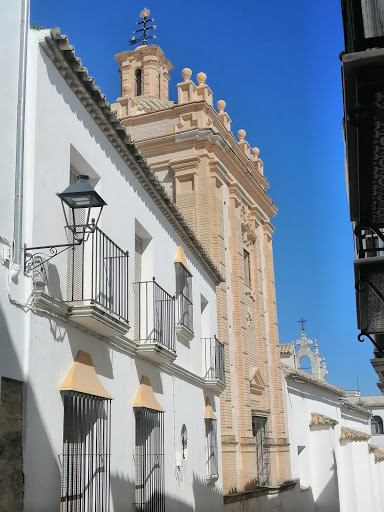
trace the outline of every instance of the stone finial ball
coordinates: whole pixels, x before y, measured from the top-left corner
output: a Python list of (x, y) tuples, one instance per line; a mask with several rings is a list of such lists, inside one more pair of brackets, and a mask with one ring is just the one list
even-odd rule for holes
[(198, 82), (199, 85), (201, 85), (205, 84), (207, 77), (207, 75), (205, 73), (201, 72), (197, 74), (196, 78)]
[(189, 68), (184, 68), (182, 71), (182, 76), (184, 79), (184, 81), (189, 81), (192, 75), (192, 70)]
[(257, 159), (260, 152), (260, 149), (256, 147), (255, 146), (252, 150), (252, 156), (256, 159)]
[(239, 138), (239, 141), (244, 141), (246, 135), (246, 131), (242, 129), (240, 129), (237, 134)]
[(219, 111), (219, 113), (223, 113), (226, 106), (226, 102), (223, 100), (219, 100), (217, 103), (217, 107)]

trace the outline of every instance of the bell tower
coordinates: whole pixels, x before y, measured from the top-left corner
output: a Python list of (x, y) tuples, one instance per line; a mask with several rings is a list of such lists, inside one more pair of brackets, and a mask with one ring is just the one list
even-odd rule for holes
[(119, 70), (121, 77), (121, 98), (125, 98), (129, 97), (136, 100), (136, 102), (142, 98), (156, 99), (164, 101), (168, 101), (168, 83), (170, 79), (169, 72), (174, 68), (169, 60), (165, 58), (164, 54), (160, 47), (156, 45), (141, 45), (134, 50), (117, 54), (115, 58), (120, 64)]
[(155, 29), (156, 25), (147, 25), (155, 20), (149, 17), (151, 12), (145, 7), (140, 14), (141, 21), (136, 23), (140, 28), (134, 31), (134, 35), (130, 41), (130, 45), (141, 44), (136, 49), (120, 53), (115, 56), (120, 65), (119, 71), (121, 76), (121, 97), (117, 99), (117, 107), (119, 116), (139, 114), (151, 107), (156, 106), (164, 108), (168, 106), (168, 83), (170, 79), (169, 73), (173, 68), (171, 62), (165, 58), (164, 53), (158, 45), (148, 45), (148, 40), (155, 38), (155, 34), (149, 34), (149, 31)]

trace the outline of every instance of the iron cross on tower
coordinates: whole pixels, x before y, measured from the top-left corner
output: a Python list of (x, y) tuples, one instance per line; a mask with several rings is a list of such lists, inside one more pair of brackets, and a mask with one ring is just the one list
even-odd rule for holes
[(306, 322), (307, 321), (303, 319), (303, 317), (301, 317), (301, 319), (297, 322), (301, 323), (301, 332), (305, 332), (304, 325)]
[[(140, 17), (142, 21), (135, 23), (138, 25), (142, 25), (142, 27), (134, 31), (134, 36), (130, 40), (129, 44), (134, 45), (140, 43), (143, 45), (147, 45), (149, 39), (156, 38), (156, 35), (148, 35), (148, 31), (152, 29), (156, 29), (156, 25), (147, 26), (147, 23), (154, 21), (154, 18), (149, 18), (150, 14), (150, 9), (145, 8), (140, 12)], [(137, 37), (136, 34), (140, 34), (138, 33), (142, 33), (141, 37)]]

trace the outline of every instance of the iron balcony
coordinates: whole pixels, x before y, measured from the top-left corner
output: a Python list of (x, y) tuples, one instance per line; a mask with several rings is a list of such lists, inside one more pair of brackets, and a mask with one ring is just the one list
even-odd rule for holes
[(175, 298), (170, 295), (160, 286), (156, 282), (154, 277), (152, 281), (138, 282), (134, 283), (135, 317), (135, 339), (138, 343), (137, 352), (149, 359), (158, 363), (172, 362), (176, 359), (175, 342)]
[(224, 346), (215, 336), (212, 338), (203, 338), (202, 341), (204, 375), (205, 382), (207, 387), (211, 387), (218, 391), (222, 391), (225, 387), (225, 376), (224, 353)]

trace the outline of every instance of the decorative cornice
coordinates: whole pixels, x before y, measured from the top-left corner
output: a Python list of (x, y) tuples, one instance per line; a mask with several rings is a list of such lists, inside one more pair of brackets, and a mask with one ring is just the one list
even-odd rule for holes
[(224, 278), (199, 240), (177, 207), (170, 198), (165, 189), (149, 166), (146, 160), (132, 141), (125, 128), (112, 110), (105, 96), (95, 84), (94, 78), (89, 76), (87, 68), (83, 67), (81, 59), (75, 55), (74, 47), (68, 43), (68, 37), (61, 34), (59, 28), (54, 28), (41, 44), (45, 51), (64, 79), (104, 134), (157, 205), (189, 249), (216, 284), (223, 282)]
[(322, 414), (313, 412), (311, 414), (311, 419), (309, 425), (310, 427), (317, 426), (326, 426), (333, 427), (338, 424), (338, 421)]
[(369, 439), (370, 439), (371, 435), (365, 432), (348, 427), (341, 427), (341, 429), (340, 440), (355, 441), (365, 441)]
[(384, 460), (384, 451), (380, 449), (376, 446), (372, 444), (369, 444), (369, 453), (373, 453), (374, 457), (376, 463), (383, 462)]

